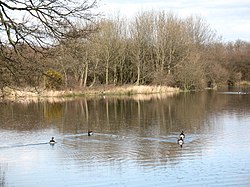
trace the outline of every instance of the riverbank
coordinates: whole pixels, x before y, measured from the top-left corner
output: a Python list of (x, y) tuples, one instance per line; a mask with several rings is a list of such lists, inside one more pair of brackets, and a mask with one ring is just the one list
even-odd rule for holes
[(250, 81), (242, 81), (238, 84), (241, 86), (250, 86)]
[(127, 96), (141, 94), (147, 95), (148, 94), (174, 93), (181, 91), (177, 88), (170, 87), (164, 86), (142, 86), (128, 85), (126, 86), (122, 86), (118, 87), (112, 86), (104, 86), (89, 88), (85, 88), (81, 90), (48, 90), (32, 88), (23, 88), (25, 89), (18, 88), (14, 88), (6, 87), (1, 91), (0, 96), (5, 99), (16, 100), (20, 99), (37, 98), (61, 98), (68, 97), (66, 98), (82, 97), (105, 96), (122, 96), (126, 95)]

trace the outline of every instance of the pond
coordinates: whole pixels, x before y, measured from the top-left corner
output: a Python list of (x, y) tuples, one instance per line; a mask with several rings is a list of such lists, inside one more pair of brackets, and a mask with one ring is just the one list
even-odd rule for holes
[[(20, 101), (16, 102), (6, 101), (0, 102), (0, 186), (22, 187), (33, 186), (39, 187), (50, 186), (82, 186), (89, 187), (112, 186), (137, 186), (148, 187), (157, 186), (161, 187), (170, 186), (250, 186), (250, 143), (249, 139), (250, 123), (250, 94), (244, 94), (231, 91), (227, 92), (222, 92), (206, 91), (208, 92), (183, 93), (166, 96), (162, 95), (149, 95), (130, 97), (101, 97), (89, 99), (79, 99), (60, 101), (53, 100), (35, 101)], [(176, 143), (181, 131), (185, 133), (184, 145), (181, 147)], [(53, 135), (57, 143), (53, 146), (48, 143)], [(93, 135), (88, 137), (87, 130), (93, 130)]]

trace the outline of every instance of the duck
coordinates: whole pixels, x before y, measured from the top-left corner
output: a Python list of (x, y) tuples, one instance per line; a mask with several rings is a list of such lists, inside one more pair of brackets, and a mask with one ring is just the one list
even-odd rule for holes
[(88, 136), (92, 136), (93, 135), (93, 131), (88, 131)]
[(53, 145), (57, 142), (54, 140), (54, 138), (53, 136), (49, 142), (52, 146)]
[(184, 139), (185, 137), (184, 131), (182, 131), (179, 136), (179, 138), (180, 138)]
[(182, 137), (180, 137), (177, 142), (180, 146), (182, 149), (182, 145), (184, 144), (184, 141)]

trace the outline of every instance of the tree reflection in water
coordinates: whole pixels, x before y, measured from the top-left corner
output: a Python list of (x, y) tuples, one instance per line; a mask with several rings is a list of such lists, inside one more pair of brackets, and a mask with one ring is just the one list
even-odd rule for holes
[[(198, 169), (202, 167), (202, 171), (197, 174), (205, 176), (216, 174), (221, 175), (226, 173), (216, 173), (220, 167), (213, 168), (214, 173), (209, 173), (210, 164), (224, 166), (223, 160), (214, 150), (221, 151), (221, 144), (217, 144), (225, 130), (234, 131), (224, 124), (225, 116), (235, 116), (236, 121), (241, 118), (245, 119), (250, 110), (250, 101), (248, 95), (224, 95), (213, 92), (204, 92), (200, 93), (182, 93), (170, 96), (154, 95), (154, 97), (148, 95), (132, 97), (112, 97), (80, 98), (73, 100), (32, 102), (28, 103), (12, 102), (0, 106), (0, 138), (4, 139), (5, 135), (2, 131), (7, 131), (7, 135), (13, 136), (16, 144), (27, 143), (28, 139), (33, 139), (38, 142), (55, 136), (58, 142), (53, 148), (54, 153), (45, 145), (21, 148), (24, 159), (30, 159), (28, 163), (43, 161), (30, 156), (30, 151), (43, 155), (46, 167), (36, 167), (41, 170), (39, 174), (43, 176), (50, 167), (68, 168), (67, 173), (75, 175), (76, 173), (93, 174), (97, 172), (101, 176), (114, 178), (113, 175), (123, 176), (124, 181), (118, 181), (118, 185), (127, 181), (125, 176), (130, 175), (131, 170), (139, 173), (143, 182), (147, 177), (144, 173), (151, 173), (150, 177), (155, 177), (175, 180), (170, 176), (165, 175), (166, 171), (170, 174), (175, 172), (191, 173), (190, 179), (195, 177)], [(1, 166), (0, 176), (2, 187), (6, 182), (9, 171)], [(176, 142), (182, 129), (185, 133), (185, 143), (182, 150)], [(230, 146), (234, 141), (236, 149), (243, 149), (242, 145), (237, 145), (238, 139), (230, 139)], [(244, 131), (245, 126), (235, 124), (231, 127), (237, 126), (239, 132)], [(238, 169), (242, 169), (240, 164), (235, 157), (232, 161), (235, 165), (239, 165)], [(5, 149), (5, 153), (14, 153), (16, 149)], [(89, 129), (93, 130), (93, 136), (89, 137), (87, 133)], [(18, 155), (13, 156), (13, 160), (20, 159)], [(51, 162), (51, 156), (54, 162), (47, 166), (47, 161)], [(229, 150), (229, 146), (223, 150), (223, 154)], [(176, 169), (184, 163), (181, 171)], [(190, 170), (190, 164), (197, 169)], [(225, 167), (223, 171), (227, 171), (230, 167)], [(82, 176), (76, 178), (81, 182)], [(246, 155), (240, 155), (241, 160)], [(49, 152), (48, 160), (45, 159)], [(105, 172), (108, 168), (110, 173)], [(132, 175), (138, 176), (136, 172)], [(215, 158), (217, 160), (209, 160)], [(178, 182), (174, 183), (178, 186)]]
[(1, 163), (0, 166), (0, 186), (3, 187), (7, 186), (5, 178), (5, 169), (3, 169), (3, 165)]

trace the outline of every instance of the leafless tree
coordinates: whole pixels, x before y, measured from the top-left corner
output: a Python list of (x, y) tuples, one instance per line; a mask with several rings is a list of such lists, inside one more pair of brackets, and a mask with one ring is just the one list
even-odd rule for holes
[(144, 12), (142, 13), (138, 13), (134, 20), (130, 26), (130, 31), (131, 39), (132, 39), (130, 52), (132, 61), (135, 65), (137, 70), (136, 73), (137, 74), (136, 83), (138, 85), (144, 82), (144, 81), (146, 77), (151, 75), (152, 72), (149, 64), (151, 61), (150, 57), (152, 57), (152, 50), (153, 42), (154, 36), (153, 38), (154, 32), (154, 13), (152, 12)]
[(84, 23), (92, 22), (97, 15), (91, 12), (97, 5), (97, 1), (84, 0), (81, 2), (73, 0), (5, 0), (0, 2), (0, 30), (1, 36), (0, 41), (0, 45), (9, 44), (15, 48), (16, 44), (24, 43), (32, 48), (38, 47), (46, 47), (51, 44), (53, 44), (57, 41), (62, 39), (82, 36), (90, 31), (89, 27), (79, 28), (78, 26), (78, 22), (86, 22)]
[(165, 12), (160, 12), (162, 13), (157, 14), (156, 18), (157, 20), (156, 22), (157, 34), (155, 50), (157, 63), (156, 65), (157, 69), (157, 73), (165, 71), (167, 71), (168, 74), (172, 74), (172, 72), (175, 66), (178, 62), (182, 60), (183, 56), (186, 56), (187, 46), (187, 37), (186, 37), (182, 22), (178, 17), (171, 13), (166, 14)]
[[(36, 78), (46, 74), (46, 70), (43, 65), (45, 63), (35, 56), (41, 54), (48, 54), (46, 49), (51, 49), (51, 47), (59, 44), (63, 41), (78, 38), (84, 38), (94, 30), (94, 23), (95, 19), (99, 14), (94, 12), (95, 8), (97, 8), (97, 0), (83, 0), (81, 1), (71, 0), (3, 0), (0, 3), (0, 72), (4, 71), (6, 73), (0, 75), (0, 79), (9, 80), (5, 82), (4, 86), (8, 85), (12, 82), (18, 83), (24, 77), (29, 77), (31, 71), (35, 77), (34, 72), (36, 72)], [(29, 82), (33, 81), (34, 77), (26, 80)], [(34, 57), (30, 58), (30, 54), (34, 55)], [(6, 79), (6, 75), (8, 75), (8, 79)], [(24, 47), (27, 50), (23, 50)]]

